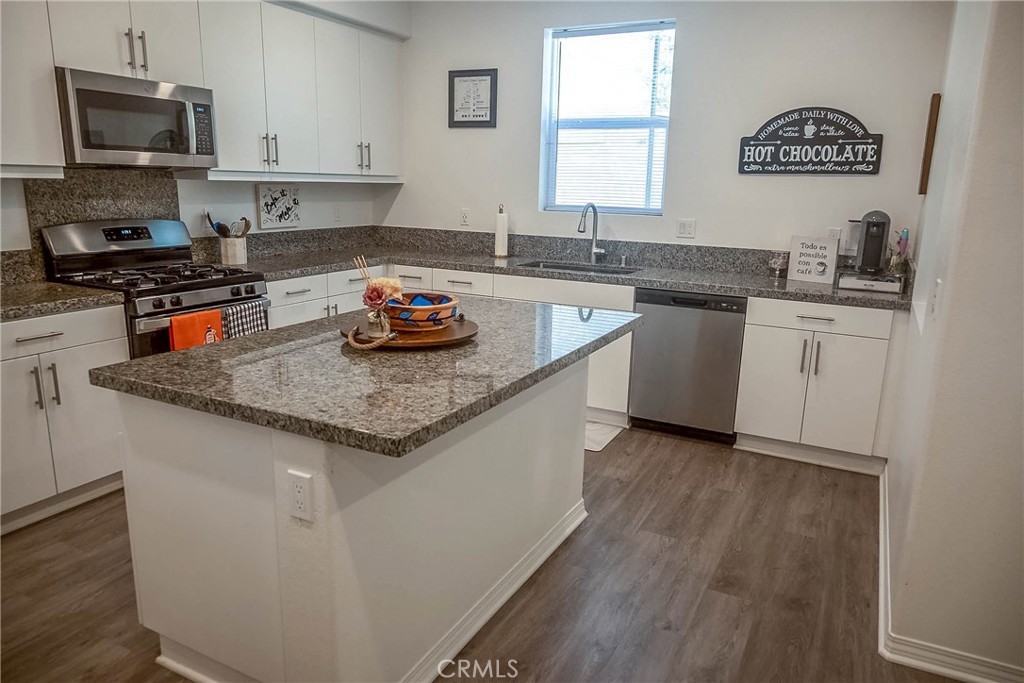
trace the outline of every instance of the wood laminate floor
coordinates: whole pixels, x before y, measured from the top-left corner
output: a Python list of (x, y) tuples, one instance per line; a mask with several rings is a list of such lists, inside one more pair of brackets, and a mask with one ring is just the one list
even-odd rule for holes
[[(459, 654), (479, 662), (516, 660), (517, 681), (777, 681), (940, 682), (946, 679), (885, 662), (877, 653), (877, 479), (637, 430), (625, 431), (601, 452), (586, 454), (585, 497), (589, 517)], [(185, 680), (155, 664), (157, 637), (137, 623), (123, 495), (118, 492), (2, 538), (2, 596), (0, 600), (0, 672), (5, 683), (82, 681), (175, 683)]]

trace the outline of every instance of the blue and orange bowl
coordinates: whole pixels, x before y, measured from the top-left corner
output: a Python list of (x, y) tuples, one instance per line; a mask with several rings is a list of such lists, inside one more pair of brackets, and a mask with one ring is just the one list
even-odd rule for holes
[(438, 293), (424, 293), (413, 292), (403, 295), (402, 300), (395, 299), (389, 300), (385, 310), (389, 318), (392, 331), (399, 332), (424, 332), (443, 329), (449, 325), (458, 314), (458, 299), (449, 295)]

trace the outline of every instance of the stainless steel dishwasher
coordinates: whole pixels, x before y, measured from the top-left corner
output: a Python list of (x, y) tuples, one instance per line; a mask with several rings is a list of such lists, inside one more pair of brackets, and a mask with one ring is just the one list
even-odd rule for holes
[(735, 440), (734, 421), (747, 298), (739, 297), (637, 288), (635, 311), (644, 315), (644, 323), (633, 335), (629, 407), (631, 423), (641, 426), (680, 428), (706, 437)]

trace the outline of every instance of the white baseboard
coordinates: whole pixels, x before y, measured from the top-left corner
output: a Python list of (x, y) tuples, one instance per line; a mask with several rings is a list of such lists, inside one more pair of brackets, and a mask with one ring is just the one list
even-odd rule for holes
[(880, 475), (885, 465), (885, 459), (783, 441), (745, 434), (737, 434), (737, 439), (734, 447), (742, 450), (844, 470), (876, 476)]
[(886, 660), (969, 683), (1024, 683), (1024, 667), (1015, 666), (929, 643), (893, 633), (891, 617), (890, 565), (889, 548), (889, 512), (887, 492), (888, 484), (886, 467), (879, 478), (879, 623), (878, 627), (879, 653)]
[(17, 530), (102, 496), (123, 488), (122, 474), (118, 472), (79, 487), (5, 514), (0, 521), (0, 536)]
[(413, 667), (402, 679), (403, 683), (434, 681), (438, 675), (437, 665), (445, 660), (454, 658), (469, 641), (552, 553), (579, 525), (588, 516), (582, 499), (488, 591)]
[(586, 420), (625, 428), (628, 427), (628, 416), (622, 412), (596, 408), (588, 407), (586, 413)]
[(160, 636), (160, 642), (161, 654), (155, 659), (156, 663), (196, 683), (259, 683), (256, 680), (232, 668), (218, 662), (167, 637)]

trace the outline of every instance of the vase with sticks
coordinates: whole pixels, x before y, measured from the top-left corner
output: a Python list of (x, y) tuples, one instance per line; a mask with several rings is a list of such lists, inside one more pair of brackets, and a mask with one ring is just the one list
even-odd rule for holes
[(354, 262), (364, 281), (365, 288), (362, 300), (368, 314), (367, 337), (378, 339), (391, 335), (390, 320), (384, 309), (390, 299), (401, 298), (402, 294), (402, 286), (399, 280), (392, 278), (371, 278), (364, 256), (355, 257)]

